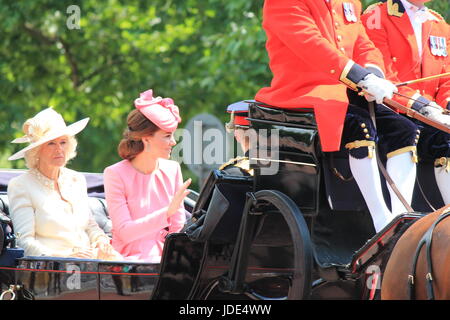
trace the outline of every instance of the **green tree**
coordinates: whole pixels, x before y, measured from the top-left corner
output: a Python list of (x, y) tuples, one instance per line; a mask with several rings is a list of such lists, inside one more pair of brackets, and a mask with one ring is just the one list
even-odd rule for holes
[[(5, 158), (20, 147), (11, 145), (9, 141), (22, 134), (20, 126), (29, 117), (48, 106), (54, 106), (69, 123), (87, 116), (92, 119), (86, 130), (79, 135), (78, 155), (71, 165), (74, 169), (86, 171), (102, 171), (105, 166), (119, 160), (116, 149), (125, 125), (126, 115), (133, 107), (133, 100), (144, 90), (153, 88), (156, 95), (172, 97), (180, 108), (184, 122), (192, 116), (201, 112), (210, 112), (225, 119), (224, 107), (230, 103), (238, 100), (252, 98), (259, 87), (268, 82), (270, 78), (264, 46), (265, 36), (261, 29), (261, 11), (263, 1), (236, 0), (229, 2), (214, 0), (203, 1), (185, 0), (154, 0), (149, 2), (110, 0), (100, 2), (91, 0), (77, 1), (69, 0), (10, 1), (0, 0), (0, 28), (2, 32), (0, 51), (0, 133), (3, 138), (0, 142), (0, 167), (23, 167), (24, 163), (20, 161), (9, 163)], [(67, 22), (73, 16), (66, 11), (72, 3), (78, 5), (81, 13), (80, 29), (68, 29)]]
[[(153, 88), (156, 95), (172, 97), (180, 108), (184, 123), (195, 114), (208, 111), (226, 121), (225, 106), (239, 100), (253, 98), (259, 88), (268, 84), (271, 78), (265, 46), (266, 38), (261, 26), (263, 0), (235, 0), (231, 1), (213, 0), (154, 0), (150, 1), (128, 0), (105, 0), (100, 2), (92, 0), (48, 0), (22, 1), (0, 0), (0, 136), (0, 167), (24, 167), (24, 161), (8, 162), (7, 157), (21, 147), (8, 143), (14, 138), (22, 135), (20, 125), (28, 118), (48, 106), (54, 106), (69, 123), (87, 116), (91, 118), (90, 124), (78, 137), (79, 143), (78, 155), (70, 166), (76, 170), (100, 172), (107, 166), (119, 160), (116, 149), (125, 125), (126, 115), (133, 107), (133, 100), (144, 90)], [(428, 4), (449, 19), (449, 1), (435, 0)], [(72, 4), (80, 8), (80, 29), (71, 29), (67, 22), (72, 22), (73, 12), (67, 11)], [(363, 0), (364, 8), (375, 1)]]

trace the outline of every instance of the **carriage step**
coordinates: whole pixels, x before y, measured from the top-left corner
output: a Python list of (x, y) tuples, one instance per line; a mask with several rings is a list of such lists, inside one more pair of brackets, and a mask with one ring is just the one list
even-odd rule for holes
[(417, 220), (426, 214), (418, 212), (416, 213), (407, 213), (398, 216), (394, 219), (386, 226), (369, 240), (368, 240), (366, 244), (354, 254), (350, 267), (351, 271), (354, 273), (367, 269), (368, 266), (372, 264), (379, 264), (375, 262), (380, 259), (387, 259), (391, 252), (394, 245), (404, 232)]

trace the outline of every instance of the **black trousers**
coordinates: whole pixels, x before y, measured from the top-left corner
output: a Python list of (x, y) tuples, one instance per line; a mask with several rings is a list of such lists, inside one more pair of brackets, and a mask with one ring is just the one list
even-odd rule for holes
[(414, 120), (418, 126), (421, 131), (421, 137), (417, 146), (418, 150), (419, 161), (434, 162), (435, 159), (442, 157), (450, 157), (450, 134), (447, 133), (423, 123), (417, 120)]
[[(368, 103), (364, 97), (358, 96), (356, 92), (349, 92), (349, 105), (344, 124), (341, 146), (341, 151), (347, 143), (364, 140), (369, 141), (373, 141), (378, 144), (379, 151), (384, 155), (405, 147), (416, 146), (419, 139), (419, 129), (418, 125), (404, 116), (397, 113), (382, 105), (375, 104), (375, 108), (376, 129), (370, 117)], [(348, 150), (354, 158), (361, 159), (368, 156), (368, 147), (361, 147)]]

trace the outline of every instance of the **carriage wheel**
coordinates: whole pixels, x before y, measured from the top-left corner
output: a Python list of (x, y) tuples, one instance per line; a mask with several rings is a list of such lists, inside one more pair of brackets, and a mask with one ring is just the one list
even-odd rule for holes
[[(257, 206), (264, 206), (273, 207), (274, 211), (271, 211), (269, 214), (281, 213), (288, 227), (293, 247), (293, 259), (294, 263), (292, 272), (288, 280), (289, 286), (287, 289), (287, 295), (281, 299), (299, 300), (300, 299), (308, 299), (310, 295), (312, 270), (312, 245), (310, 237), (310, 232), (303, 216), (297, 205), (287, 196), (283, 193), (275, 190), (263, 190), (255, 193), (255, 197), (257, 202)], [(246, 294), (255, 299), (274, 299), (257, 293), (250, 291)], [(271, 279), (267, 279), (265, 282), (269, 283)]]
[[(252, 237), (258, 224), (249, 223), (250, 219), (258, 219), (262, 217), (251, 213), (260, 212), (266, 215), (281, 215), (290, 234), (291, 252), (289, 272), (265, 276), (256, 281), (248, 281), (249, 266), (244, 262), (244, 270), (230, 269), (231, 281), (235, 281), (243, 289), (240, 294), (224, 294), (219, 280), (211, 282), (202, 299), (243, 298), (258, 300), (293, 300), (308, 299), (310, 295), (312, 270), (312, 247), (309, 230), (301, 212), (296, 204), (287, 196), (279, 191), (271, 190), (264, 190), (254, 193), (253, 201), (244, 220), (248, 221), (242, 224), (239, 236), (236, 245), (240, 250), (235, 252), (237, 256), (236, 261), (242, 261), (248, 259), (252, 244), (248, 239), (257, 240)], [(271, 287), (278, 287), (272, 291)], [(221, 281), (228, 279), (222, 277)], [(278, 294), (272, 295), (276, 290)], [(279, 295), (280, 289), (283, 294)]]

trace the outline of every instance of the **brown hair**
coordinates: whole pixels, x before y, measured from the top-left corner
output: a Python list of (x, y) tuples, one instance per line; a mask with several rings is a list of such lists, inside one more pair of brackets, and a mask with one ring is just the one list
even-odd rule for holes
[(144, 137), (153, 135), (153, 134), (160, 129), (152, 122), (141, 113), (138, 109), (134, 109), (128, 114), (127, 121), (127, 127), (123, 133), (123, 138), (120, 142), (118, 146), (118, 152), (119, 156), (123, 159), (131, 160), (135, 158), (137, 154), (138, 154), (144, 150), (144, 146), (141, 139)]

